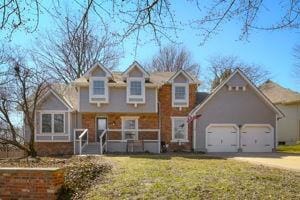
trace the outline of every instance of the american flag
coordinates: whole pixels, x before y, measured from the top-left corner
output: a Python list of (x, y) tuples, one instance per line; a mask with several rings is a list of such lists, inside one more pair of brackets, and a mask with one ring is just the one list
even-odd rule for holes
[(192, 121), (199, 118), (203, 115), (199, 114), (198, 115), (190, 116), (188, 116), (187, 123), (189, 123), (194, 122)]

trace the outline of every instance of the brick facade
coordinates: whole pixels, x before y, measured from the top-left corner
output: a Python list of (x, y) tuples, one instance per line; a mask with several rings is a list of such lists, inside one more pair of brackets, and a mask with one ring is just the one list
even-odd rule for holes
[(185, 143), (183, 143), (180, 145), (177, 143), (173, 143), (171, 142), (172, 138), (172, 122), (171, 117), (174, 116), (188, 116), (189, 112), (196, 106), (196, 99), (197, 85), (195, 84), (190, 84), (189, 89), (189, 107), (183, 107), (180, 111), (179, 108), (172, 107), (172, 85), (170, 84), (165, 84), (159, 89), (159, 93), (158, 97), (160, 104), (161, 122), (161, 126), (163, 127), (161, 131), (161, 141), (163, 141), (167, 144), (169, 145), (169, 150), (172, 151), (179, 150), (183, 150), (190, 151), (192, 148), (192, 143), (193, 129), (192, 124), (191, 122), (188, 126), (188, 138), (189, 142)]
[(72, 155), (74, 152), (73, 146), (73, 142), (36, 142), (35, 144), (37, 152), (39, 156), (58, 155)]
[[(121, 117), (129, 116), (135, 116), (139, 117), (138, 122), (139, 129), (158, 129), (159, 125), (158, 114), (144, 114), (138, 113), (130, 114), (130, 115), (126, 113), (111, 113), (103, 114), (99, 115), (98, 113), (83, 113), (82, 116), (82, 122), (83, 128), (88, 128), (89, 142), (95, 142), (96, 126), (96, 117), (99, 116), (103, 117), (107, 117), (108, 128), (111, 129), (122, 129), (122, 121)], [(156, 132), (140, 132), (139, 135), (139, 139), (154, 140), (156, 140), (158, 136)], [(114, 132), (109, 132), (108, 137), (108, 139), (113, 140), (122, 140), (122, 134), (119, 130)]]
[(64, 176), (62, 170), (57, 169), (55, 168), (51, 169), (51, 168), (46, 169), (40, 168), (0, 168), (0, 199), (3, 200), (19, 199), (38, 200), (53, 200), (57, 199), (57, 194), (56, 194), (63, 184), (64, 182)]
[[(81, 113), (81, 128), (88, 128), (88, 141), (91, 143), (96, 141), (96, 117), (107, 117), (108, 129), (122, 129), (122, 121), (121, 117), (130, 116), (135, 116), (139, 117), (138, 122), (139, 129), (159, 129), (159, 121), (161, 126), (161, 141), (168, 145), (168, 151), (192, 151), (193, 131), (192, 122), (188, 126), (188, 142), (180, 143), (176, 142), (172, 142), (172, 116), (178, 117), (182, 116), (187, 117), (190, 112), (196, 105), (197, 84), (189, 84), (189, 107), (182, 107), (181, 109), (177, 107), (172, 107), (172, 84), (163, 84), (158, 91), (159, 113)], [(37, 150), (39, 155), (58, 155), (73, 154), (73, 142), (36, 142)], [(139, 140), (158, 140), (158, 132), (139, 132)], [(122, 140), (122, 131), (116, 131), (114, 132), (110, 131), (108, 135), (108, 140)]]

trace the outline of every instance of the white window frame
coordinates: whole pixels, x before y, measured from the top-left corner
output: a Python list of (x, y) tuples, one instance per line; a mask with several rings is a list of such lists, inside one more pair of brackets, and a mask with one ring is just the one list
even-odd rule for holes
[[(171, 123), (172, 131), (172, 138), (171, 142), (189, 142), (188, 137), (188, 128), (187, 117), (171, 117), (171, 121), (172, 125)], [(185, 138), (183, 139), (175, 139), (175, 129), (174, 124), (175, 126), (175, 120), (179, 120), (177, 119), (184, 120), (184, 126), (185, 134)]]
[[(189, 83), (173, 83), (172, 86), (172, 107), (188, 107), (189, 105)], [(177, 99), (176, 101), (175, 96), (175, 89), (177, 86), (181, 87), (185, 87), (186, 95), (185, 99)], [(185, 105), (176, 105), (176, 103), (185, 103)]]
[[(104, 103), (108, 103), (108, 79), (105, 77), (90, 77), (89, 92), (89, 101), (92, 103), (97, 103), (101, 102)], [(94, 95), (93, 93), (94, 81), (104, 81), (104, 86), (105, 90), (104, 95)], [(106, 100), (102, 101), (95, 101), (91, 99), (93, 98), (103, 98)]]
[[(40, 115), (40, 134), (38, 135), (47, 135), (51, 134), (55, 135), (66, 134), (65, 127), (66, 123), (65, 116), (65, 112), (41, 112)], [(62, 114), (63, 116), (63, 132), (55, 132), (54, 129), (54, 115), (57, 114)], [(42, 115), (45, 114), (50, 114), (51, 116), (51, 132), (42, 132), (42, 127), (43, 129), (42, 125), (43, 125), (42, 119)]]
[[(124, 117), (121, 117), (122, 123), (122, 140), (127, 141), (127, 139), (125, 139), (125, 132), (128, 131), (136, 131), (136, 136), (137, 140), (139, 135), (138, 133), (139, 127), (138, 121), (139, 117), (135, 116), (128, 116)], [(125, 129), (125, 121), (128, 120), (135, 120), (136, 127), (134, 128), (136, 129)]]
[[(138, 104), (140, 104), (145, 103), (145, 78), (143, 77), (128, 77), (127, 80), (127, 103)], [(134, 81), (140, 81), (141, 83), (141, 95), (131, 95), (130, 92), (131, 82)], [(140, 101), (129, 101), (130, 98), (141, 98), (144, 100)]]

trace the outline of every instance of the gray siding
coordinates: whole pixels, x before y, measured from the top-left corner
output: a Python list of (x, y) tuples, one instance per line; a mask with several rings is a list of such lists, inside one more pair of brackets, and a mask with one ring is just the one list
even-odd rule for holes
[(238, 125), (236, 126), (247, 124), (269, 124), (273, 126), (275, 133), (276, 123), (275, 118), (276, 114), (269, 105), (266, 104), (262, 98), (258, 96), (252, 88), (248, 87), (246, 91), (228, 91), (227, 87), (223, 86), (215, 96), (211, 99), (207, 103), (203, 108), (199, 110), (197, 114), (202, 114), (202, 116), (197, 120), (196, 125), (196, 151), (205, 151), (205, 134), (206, 128), (209, 124), (216, 123), (232, 123)]
[(40, 102), (37, 108), (37, 110), (68, 110), (68, 107), (63, 104), (56, 96), (51, 93), (46, 97), (44, 98), (42, 102)]
[(133, 67), (135, 68), (132, 68), (128, 74), (129, 77), (143, 77), (143, 72), (137, 67)]
[(246, 86), (247, 84), (247, 83), (242, 77), (240, 74), (237, 74), (231, 78), (227, 83), (227, 85), (231, 86), (235, 86), (239, 87)]
[(89, 101), (89, 92), (88, 87), (81, 87), (80, 90), (80, 112), (101, 112), (114, 113), (112, 112), (118, 113), (122, 112), (131, 113), (155, 113), (156, 111), (156, 89), (154, 88), (145, 88), (145, 104), (139, 104), (135, 109), (134, 105), (126, 103), (126, 87), (121, 87), (123, 88), (117, 87), (109, 87), (109, 103), (104, 103), (99, 107), (97, 107), (97, 104), (91, 104)]
[(174, 78), (174, 82), (177, 83), (187, 83), (188, 81), (188, 79), (181, 73), (176, 77)]
[(105, 77), (106, 75), (105, 71), (104, 71), (99, 67), (97, 67), (92, 71), (91, 76), (96, 77)]

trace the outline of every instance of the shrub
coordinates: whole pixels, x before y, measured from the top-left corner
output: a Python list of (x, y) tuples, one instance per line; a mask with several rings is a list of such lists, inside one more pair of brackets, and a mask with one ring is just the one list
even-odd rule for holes
[(83, 157), (78, 159), (78, 161), (75, 161), (64, 167), (64, 171), (65, 181), (63, 186), (58, 194), (59, 198), (57, 199), (80, 199), (85, 193), (87, 189), (94, 185), (94, 181), (99, 181), (104, 175), (106, 173), (111, 170), (112, 166), (109, 163), (105, 162), (101, 159), (96, 159), (92, 157)]

